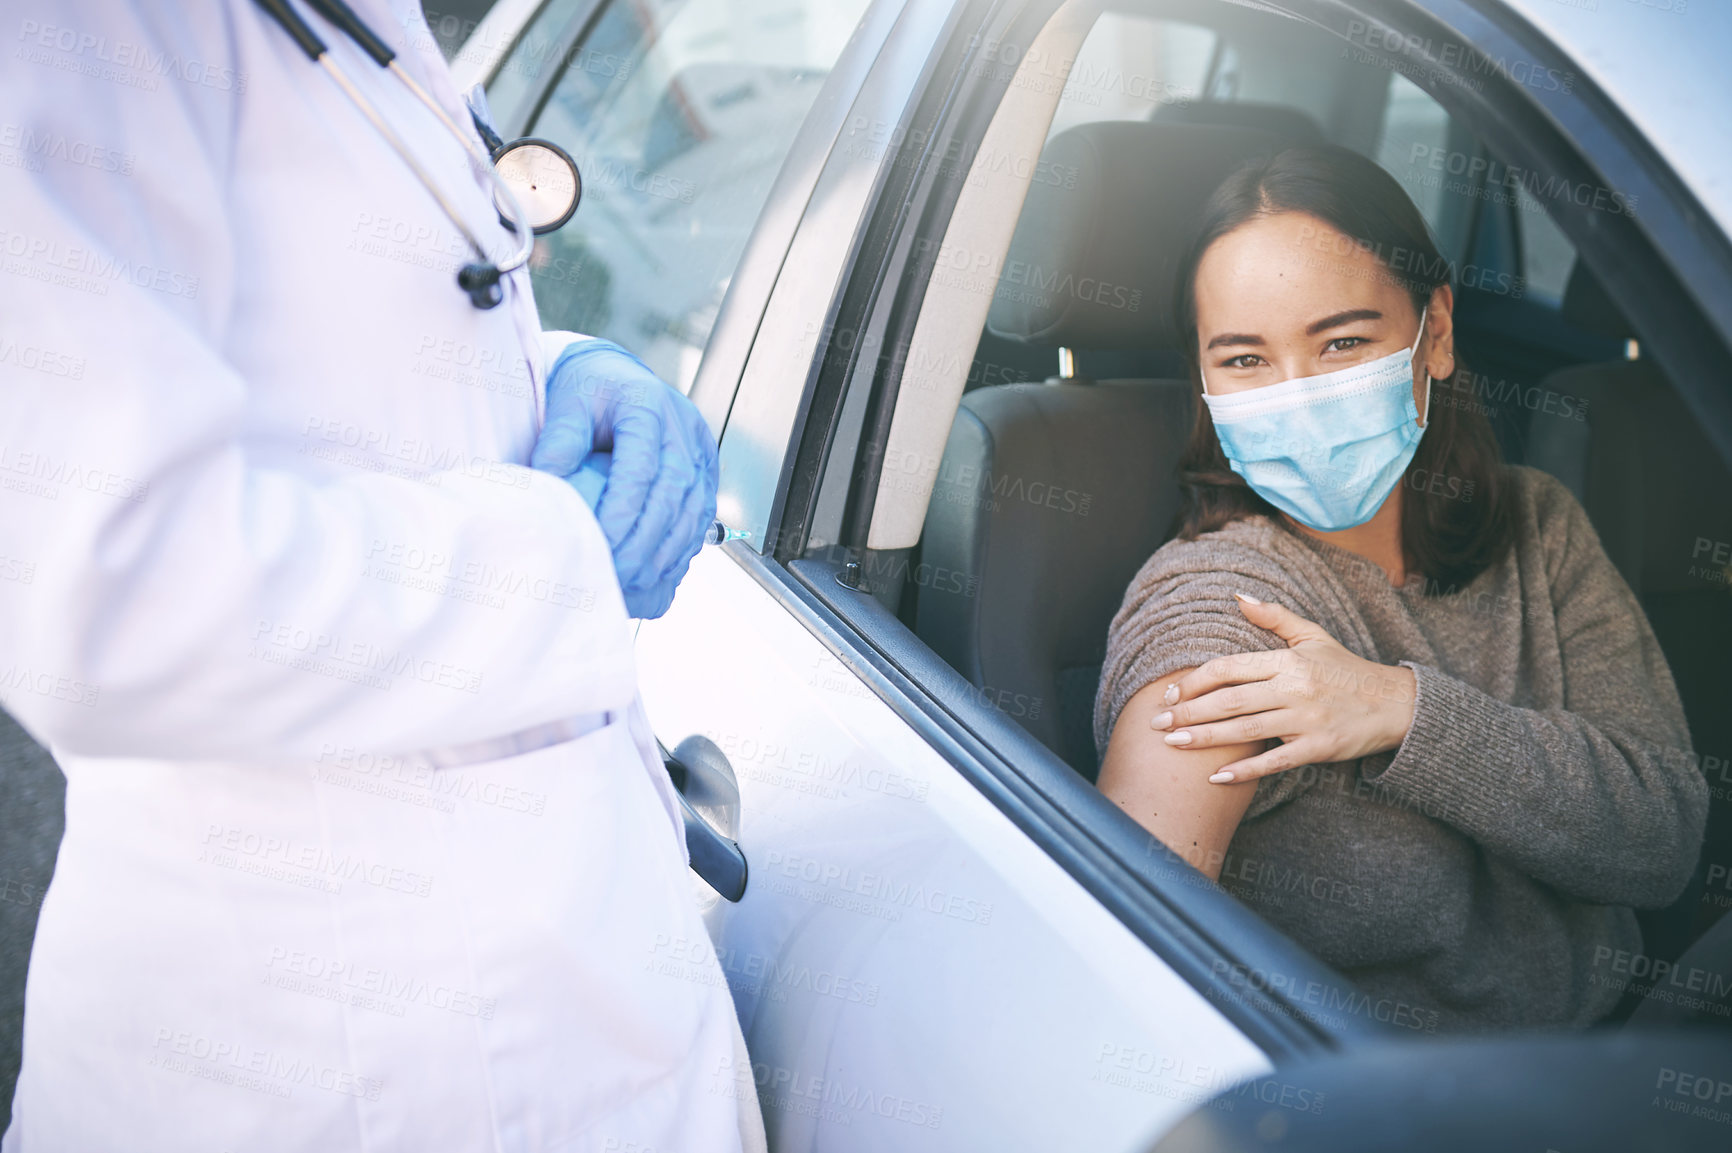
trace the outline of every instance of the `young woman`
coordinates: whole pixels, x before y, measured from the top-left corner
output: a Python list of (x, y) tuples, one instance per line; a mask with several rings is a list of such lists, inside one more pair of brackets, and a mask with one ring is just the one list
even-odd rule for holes
[(1291, 150), (1235, 174), (1213, 195), (1183, 273), (1180, 314), (1202, 400), (1181, 472), (1187, 500), (1181, 530), (1137, 574), (1112, 625), (1095, 714), (1101, 789), (1165, 843), (1372, 994), (1405, 1001), (1416, 1019), (1452, 1031), (1592, 1023), (1614, 1007), (1622, 984), (1605, 958), (1642, 947), (1633, 908), (1666, 906), (1688, 883), (1701, 843), (1708, 802), (1672, 677), (1636, 599), (1605, 555), (1583, 510), (1559, 482), (1533, 469), (1503, 466), (1485, 416), (1445, 403), (1456, 369), (1449, 272), (1416, 209), (1389, 174), (1356, 153), (1333, 148)]

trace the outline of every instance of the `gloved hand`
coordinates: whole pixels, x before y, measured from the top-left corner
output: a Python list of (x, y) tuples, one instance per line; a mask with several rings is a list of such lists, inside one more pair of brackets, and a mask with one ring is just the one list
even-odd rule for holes
[(548, 377), (546, 421), (530, 459), (531, 466), (566, 479), (590, 502), (611, 549), (628, 612), (637, 619), (654, 619), (664, 613), (715, 517), (719, 464), (714, 437), (693, 404), (634, 357), (612, 342), (593, 340), (575, 344), (559, 355)]

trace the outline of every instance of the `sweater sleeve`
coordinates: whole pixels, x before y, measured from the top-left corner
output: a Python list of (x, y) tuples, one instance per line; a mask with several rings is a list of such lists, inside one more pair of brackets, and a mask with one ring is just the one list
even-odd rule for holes
[(1528, 875), (1568, 895), (1597, 904), (1664, 907), (1682, 891), (1693, 871), (1705, 828), (1709, 790), (1690, 750), (1688, 730), (1672, 677), (1638, 601), (1605, 554), (1583, 510), (1562, 486), (1547, 479), (1534, 482), (1542, 534), (1548, 535), (1547, 576), (1554, 608), (1564, 694), (1562, 708), (1525, 708), (1507, 703), (1434, 668), (1406, 661), (1418, 680), (1415, 713), (1409, 732), (1384, 772), (1366, 778), (1425, 807)]
[[(1233, 595), (1240, 591), (1271, 602), (1294, 604), (1294, 596), (1278, 565), (1266, 554), (1242, 544), (1204, 537), (1191, 542), (1175, 541), (1163, 546), (1134, 578), (1109, 629), (1107, 650), (1095, 707), (1095, 741), (1103, 758), (1121, 710), (1140, 689), (1174, 672), (1195, 667), (1213, 658), (1286, 647), (1279, 637), (1248, 622)], [(1261, 780), (1245, 819), (1260, 815), (1301, 791), (1303, 773), (1282, 773)]]

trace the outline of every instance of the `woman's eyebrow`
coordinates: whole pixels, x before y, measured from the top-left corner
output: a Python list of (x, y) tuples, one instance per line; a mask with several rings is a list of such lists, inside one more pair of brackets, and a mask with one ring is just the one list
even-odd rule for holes
[(1380, 310), (1362, 308), (1344, 311), (1324, 318), (1310, 324), (1306, 330), (1306, 335), (1314, 335), (1350, 322), (1361, 320), (1376, 320), (1384, 318)]
[(1225, 333), (1216, 336), (1210, 340), (1205, 349), (1211, 350), (1219, 346), (1232, 345), (1243, 345), (1260, 346), (1265, 343), (1262, 337), (1253, 334)]

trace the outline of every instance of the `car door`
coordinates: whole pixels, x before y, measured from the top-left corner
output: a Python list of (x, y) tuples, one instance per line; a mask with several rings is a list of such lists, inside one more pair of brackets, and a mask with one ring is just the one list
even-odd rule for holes
[(747, 884), (738, 903), (701, 888), (710, 939), (661, 941), (643, 962), (674, 981), (706, 979), (713, 953), (734, 995), (752, 1060), (713, 1071), (716, 1093), (756, 1087), (774, 1149), (1134, 1148), (1217, 1089), (1268, 1069), (1271, 1058), (1331, 1047), (1370, 1023), (1304, 1011), (1292, 989), (1340, 990), (1339, 982), (1145, 835), (1014, 723), (1015, 702), (986, 702), (888, 615), (865, 623), (876, 602), (853, 593), (847, 618), (826, 600), (838, 569), (810, 528), (818, 473), (851, 471), (845, 427), (862, 419), (884, 361), (851, 321), (889, 295), (914, 239), (906, 206), (945, 172), (944, 159), (969, 155), (983, 125), (955, 114), (959, 89), (983, 112), (1008, 89), (1009, 75), (980, 65), (983, 46), (1039, 29), (1051, 12), (895, 1), (867, 4), (820, 81), (735, 34), (732, 55), (672, 48), (676, 24), (799, 27), (821, 2), (557, 4), (527, 22), (517, 42), (553, 61), (538, 92), (516, 80), (535, 68), (505, 53), (494, 87), (507, 129), (549, 136), (586, 169), (586, 205), (537, 260), (544, 324), (605, 334), (641, 350), (722, 429), (721, 519), (747, 536), (697, 557), (668, 615), (638, 629), (639, 679), (658, 738), (689, 766), (709, 766), (701, 807), (744, 852)]

